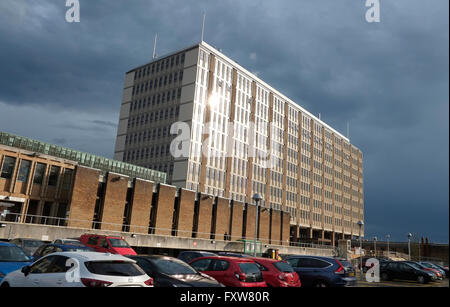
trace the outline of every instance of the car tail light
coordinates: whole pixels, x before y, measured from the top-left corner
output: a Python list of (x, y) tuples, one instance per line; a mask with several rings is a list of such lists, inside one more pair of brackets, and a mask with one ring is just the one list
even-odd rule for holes
[(84, 286), (89, 287), (107, 287), (111, 285), (113, 283), (111, 282), (105, 281), (93, 279), (83, 278), (81, 278), (81, 282), (82, 282)]
[(333, 272), (336, 274), (345, 274), (345, 270), (342, 264), (336, 259), (337, 264), (338, 262), (339, 268), (335, 271)]
[(153, 286), (154, 285), (154, 281), (153, 278), (150, 277), (147, 281), (143, 282), (148, 286)]
[(243, 281), (245, 281), (246, 277), (247, 276), (243, 273), (241, 273), (235, 272), (235, 276), (238, 280)]

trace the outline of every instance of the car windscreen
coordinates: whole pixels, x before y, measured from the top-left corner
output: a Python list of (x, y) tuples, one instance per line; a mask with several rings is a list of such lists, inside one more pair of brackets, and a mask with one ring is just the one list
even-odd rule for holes
[(30, 260), (26, 254), (19, 248), (15, 246), (0, 246), (0, 262), (29, 262)]
[(281, 262), (276, 262), (272, 264), (280, 271), (283, 272), (294, 272), (294, 271), (291, 265), (288, 263), (280, 261)]
[(121, 248), (128, 248), (130, 247), (126, 241), (121, 239), (109, 238), (108, 239), (112, 247)]
[(415, 263), (409, 263), (407, 264), (414, 268), (420, 270), (421, 270), (424, 268), (419, 265)]
[(155, 259), (151, 259), (152, 263), (157, 267), (158, 271), (164, 274), (171, 275), (180, 275), (197, 274), (197, 272), (192, 268), (184, 262), (176, 259), (162, 258), (159, 258)]
[(146, 273), (137, 265), (135, 263), (123, 261), (91, 261), (84, 263), (89, 272), (100, 275), (119, 276), (140, 276)]
[(242, 263), (238, 263), (238, 265), (243, 273), (246, 274), (251, 274), (260, 273), (260, 271), (256, 264), (255, 263), (247, 262), (240, 262)]
[(45, 243), (41, 241), (31, 240), (24, 240), (23, 242), (24, 247), (39, 247)]

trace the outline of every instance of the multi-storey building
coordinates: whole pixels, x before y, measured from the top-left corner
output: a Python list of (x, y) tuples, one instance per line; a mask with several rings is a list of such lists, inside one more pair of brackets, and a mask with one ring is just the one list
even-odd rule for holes
[[(179, 187), (227, 198), (240, 202), (251, 203), (253, 193), (259, 193), (263, 199), (261, 206), (289, 212), (291, 217), (291, 240), (317, 239), (334, 242), (336, 238), (344, 238), (359, 235), (358, 221), (364, 219), (362, 152), (350, 143), (349, 139), (207, 43), (202, 42), (193, 46), (153, 60), (126, 73), (115, 151), (115, 159), (166, 172), (170, 183)], [(171, 125), (175, 122), (185, 122), (189, 128), (188, 132), (177, 137), (177, 141), (172, 143), (175, 136), (170, 134)], [(180, 157), (171, 154), (173, 149), (185, 148), (186, 153)]]

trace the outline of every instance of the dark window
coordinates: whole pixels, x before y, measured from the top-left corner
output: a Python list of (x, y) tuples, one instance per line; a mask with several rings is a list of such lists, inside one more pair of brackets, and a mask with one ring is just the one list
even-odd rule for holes
[(293, 268), (292, 267), (289, 263), (283, 262), (276, 262), (273, 264), (279, 271), (284, 272), (294, 272)]
[(88, 241), (87, 242), (88, 245), (92, 245), (96, 246), (98, 241), (98, 237), (89, 237)]
[(49, 269), (51, 264), (55, 258), (55, 256), (50, 256), (40, 260), (31, 266), (30, 271), (31, 274), (36, 274), (47, 273), (48, 269)]
[(62, 187), (65, 190), (69, 190), (71, 186), (72, 174), (73, 176), (73, 170), (71, 169), (65, 169), (64, 171)]
[(241, 270), (244, 274), (255, 274), (260, 273), (260, 271), (258, 267), (255, 263), (245, 262), (243, 263), (239, 263), (238, 265)]
[(131, 262), (117, 261), (92, 261), (90, 262), (86, 262), (85, 265), (89, 272), (99, 275), (120, 276), (140, 276), (146, 274), (137, 264)]
[(223, 271), (227, 270), (229, 266), (229, 262), (228, 261), (220, 260), (214, 260), (214, 262), (212, 264), (212, 271)]
[(0, 177), (3, 178), (7, 179), (11, 179), (14, 171), (16, 160), (16, 158), (7, 156), (5, 156), (4, 159)]
[(29, 181), (28, 180), (29, 175), (31, 167), (31, 163), (33, 162), (26, 160), (22, 160), (20, 164), (19, 174), (18, 177), (18, 181), (25, 182)]
[(34, 177), (33, 182), (35, 184), (42, 184), (44, 175), (46, 170), (46, 164), (38, 163), (37, 162), (35, 169)]
[(191, 264), (192, 267), (199, 271), (207, 271), (210, 266), (212, 260), (210, 259), (201, 259), (197, 261), (196, 261)]
[(51, 167), (48, 184), (50, 186), (56, 186), (57, 184), (60, 171), (60, 167), (56, 166), (51, 166)]

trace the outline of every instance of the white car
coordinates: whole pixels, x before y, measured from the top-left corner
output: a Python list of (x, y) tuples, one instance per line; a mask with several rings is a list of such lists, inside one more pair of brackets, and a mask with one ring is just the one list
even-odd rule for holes
[(5, 276), (0, 285), (0, 287), (115, 287), (119, 286), (124, 287), (146, 287), (153, 286), (153, 279), (148, 276), (133, 260), (120, 255), (115, 255), (107, 253), (87, 252), (56, 252), (46, 256), (29, 266), (25, 266), (20, 270), (14, 271)]

